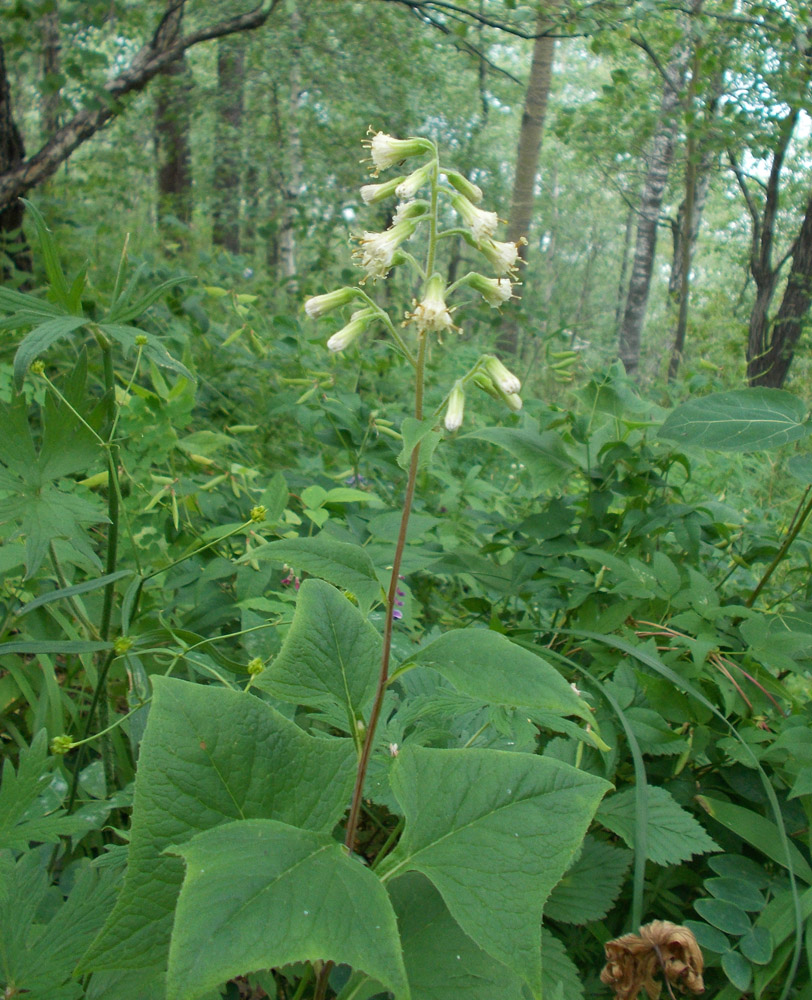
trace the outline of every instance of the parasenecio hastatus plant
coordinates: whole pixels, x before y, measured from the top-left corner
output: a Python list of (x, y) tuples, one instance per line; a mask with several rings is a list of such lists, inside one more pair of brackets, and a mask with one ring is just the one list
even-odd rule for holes
[[(509, 301), (519, 246), (494, 240), (498, 217), (478, 207), (481, 191), (459, 173), (441, 167), (436, 146), (426, 138), (396, 139), (378, 131), (367, 142), (375, 174), (406, 161), (417, 162), (411, 173), (361, 188), (367, 204), (392, 196), (401, 199), (391, 227), (383, 233), (363, 232), (356, 252), (366, 280), (384, 279), (393, 267), (410, 266), (423, 283), (402, 327), (359, 284), (308, 299), (305, 309), (313, 319), (347, 308), (347, 323), (327, 341), (331, 350), (345, 350), (374, 324), (383, 325), (414, 372), (414, 411), (403, 421), (400, 466), (407, 472), (400, 526), (391, 566), (375, 567), (367, 550), (323, 532), (311, 537), (281, 537), (251, 551), (251, 559), (271, 558), (305, 572), (281, 650), (267, 665), (249, 664), (245, 688), (158, 677), (139, 759), (126, 877), (113, 911), (79, 967), (103, 976), (130, 969), (147, 994), (174, 1000), (202, 1000), (234, 976), (247, 975), (289, 1000), (367, 1000), (392, 996), (396, 1000), (540, 999), (561, 997), (561, 945), (552, 941), (559, 962), (550, 970), (542, 966), (544, 903), (575, 857), (609, 782), (538, 751), (539, 741), (519, 741), (515, 726), (556, 733), (601, 748), (590, 707), (552, 664), (494, 630), (477, 627), (450, 630), (392, 658), (400, 571), (422, 444), (443, 419), (451, 433), (461, 427), (466, 391), (471, 385), (520, 410), (520, 381), (490, 354), (459, 377), (429, 415), (423, 399), (429, 341), (455, 329), (450, 301), (458, 290), (473, 289), (494, 307)], [(458, 232), (483, 254), (496, 276), (471, 273), (448, 287), (434, 265), (438, 241)], [(434, 741), (414, 722), (432, 706), (427, 692), (463, 700), (472, 720)], [(463, 227), (439, 232), (440, 198), (448, 198)], [(421, 227), (427, 233), (425, 263), (419, 263), (405, 247)], [(368, 615), (380, 604), (384, 607), (382, 636)]]

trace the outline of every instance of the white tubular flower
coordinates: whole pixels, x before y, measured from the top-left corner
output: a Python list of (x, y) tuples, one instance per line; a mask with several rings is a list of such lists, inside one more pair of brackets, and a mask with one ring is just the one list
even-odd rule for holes
[[(487, 356), (484, 360), (484, 368), (487, 374), (495, 385), (508, 396), (520, 393), (521, 388), (521, 383), (517, 376), (511, 372), (499, 359), (494, 356)], [(517, 409), (521, 408), (521, 402)]]
[(504, 397), (504, 401), (513, 412), (517, 412), (521, 410), (523, 406), (523, 402), (521, 398), (518, 394), (506, 394)]
[(366, 329), (377, 314), (377, 310), (372, 308), (366, 308), (353, 313), (348, 324), (331, 336), (327, 342), (328, 349), (332, 352), (342, 351), (353, 344)]
[(395, 252), (400, 245), (414, 233), (415, 225), (412, 221), (404, 221), (381, 233), (365, 232), (359, 239), (360, 247), (354, 254), (361, 257), (361, 265), (371, 278), (385, 277), (392, 266)]
[(454, 432), (460, 428), (463, 419), (465, 398), (463, 386), (461, 381), (457, 380), (451, 390), (448, 401), (444, 424), (447, 431)]
[(396, 189), (396, 194), (401, 201), (407, 201), (413, 198), (420, 189), (430, 181), (434, 167), (434, 163), (430, 162), (414, 171), (399, 184)]
[(405, 180), (402, 175), (384, 183), (364, 185), (360, 187), (360, 193), (365, 204), (373, 204), (393, 195), (400, 184)]
[(474, 238), (478, 243), (484, 240), (490, 240), (496, 231), (498, 224), (498, 217), (495, 212), (485, 211), (476, 207), (468, 198), (461, 194), (456, 194), (451, 197), (452, 206), (460, 216), (463, 222), (471, 231)]
[(417, 138), (412, 138), (401, 140), (381, 132), (375, 132), (370, 128), (371, 139), (364, 140), (363, 145), (370, 150), (374, 172), (387, 169), (406, 158), (431, 152), (433, 148), (428, 140)]
[(519, 259), (519, 250), (521, 245), (526, 244), (526, 240), (522, 237), (518, 242), (501, 242), (490, 240), (485, 241), (480, 248), (486, 257), (499, 275), (505, 275), (514, 270)]
[(487, 278), (477, 273), (473, 273), (468, 276), (466, 283), (476, 291), (480, 293), (492, 308), (498, 308), (509, 300), (512, 296), (512, 284), (508, 278)]
[(305, 311), (308, 317), (317, 318), (352, 301), (358, 294), (357, 289), (346, 287), (328, 293), (312, 297), (305, 302)]
[(415, 321), (420, 332), (440, 332), (446, 329), (459, 329), (453, 324), (451, 313), (446, 304), (444, 295), (445, 291), (445, 282), (441, 275), (435, 273), (426, 284), (423, 300), (416, 304), (413, 312), (407, 315), (407, 320)]
[(449, 182), (456, 190), (467, 198), (471, 202), (475, 204), (479, 204), (483, 197), (483, 192), (477, 185), (470, 181), (461, 174), (455, 171), (447, 171), (446, 176)]

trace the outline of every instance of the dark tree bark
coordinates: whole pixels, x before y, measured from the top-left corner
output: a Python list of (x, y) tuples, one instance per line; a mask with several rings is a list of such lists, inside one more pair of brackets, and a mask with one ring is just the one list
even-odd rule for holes
[[(520, 130), (507, 234), (508, 242), (516, 242), (527, 235), (531, 223), (535, 198), (535, 184), (551, 83), (555, 49), (555, 39), (542, 33), (549, 29), (550, 19), (558, 5), (557, 0), (540, 4), (536, 25), (537, 36), (535, 40), (529, 78)], [(511, 320), (503, 325), (496, 347), (505, 354), (516, 355), (518, 347), (518, 324)], [(527, 247), (523, 244), (520, 248), (520, 258), (526, 259)], [(521, 283), (514, 286), (514, 295), (521, 296)]]
[[(801, 329), (804, 310), (798, 313), (808, 289), (808, 248), (805, 240), (809, 240), (808, 223), (810, 213), (808, 207), (799, 236), (776, 264), (773, 259), (774, 255), (781, 173), (789, 144), (799, 118), (798, 108), (790, 110), (780, 124), (768, 179), (764, 189), (762, 207), (758, 205), (751, 194), (747, 179), (732, 153), (727, 153), (752, 221), (751, 249), (749, 265), (756, 287), (756, 291), (749, 322), (747, 350), (747, 375), (749, 384), (776, 387), (783, 385)], [(790, 257), (793, 262), (785, 296), (775, 321), (770, 318), (770, 306), (779, 282), (782, 267)]]
[(214, 243), (236, 254), (240, 252), (240, 207), (242, 168), (242, 133), (245, 47), (243, 39), (238, 36), (221, 38), (218, 42), (217, 73), (218, 83), (218, 99), (214, 154), (214, 203), (212, 211), (212, 238)]
[(795, 349), (804, 328), (812, 301), (812, 194), (807, 204), (799, 235), (793, 247), (791, 268), (781, 304), (769, 330), (768, 344), (762, 353), (755, 356), (748, 365), (749, 384), (779, 388), (784, 385), (794, 354)]
[[(32, 272), (31, 254), (22, 229), (24, 207), (20, 201), (16, 201), (0, 206), (0, 280), (7, 281), (15, 271)], [(14, 119), (2, 40), (0, 40), (0, 174), (18, 169), (25, 156), (23, 139)]]
[[(185, 242), (185, 231), (191, 221), (193, 207), (191, 146), (190, 142), (191, 112), (190, 92), (193, 82), (183, 51), (157, 77), (154, 115), (157, 176), (158, 225), (164, 239)], [(172, 19), (167, 22), (171, 43), (180, 38), (184, 8), (181, 2), (175, 6)], [(176, 221), (182, 224), (181, 229), (176, 225)]]
[(34, 156), (27, 159), (20, 158), (7, 168), (0, 164), (0, 212), (51, 176), (72, 153), (122, 110), (121, 98), (133, 92), (143, 90), (150, 81), (185, 51), (201, 42), (258, 28), (266, 22), (281, 0), (264, 0), (261, 4), (246, 13), (235, 15), (179, 38), (174, 43), (167, 42), (164, 28), (168, 11), (162, 20), (152, 39), (138, 51), (127, 68), (105, 84), (107, 101), (99, 106), (81, 110), (57, 130)]

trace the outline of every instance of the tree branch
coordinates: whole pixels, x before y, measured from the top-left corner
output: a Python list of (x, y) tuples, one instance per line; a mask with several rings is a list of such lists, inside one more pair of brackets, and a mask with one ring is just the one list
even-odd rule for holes
[(178, 0), (173, 0), (150, 41), (137, 52), (129, 66), (106, 83), (103, 88), (109, 103), (93, 110), (83, 109), (53, 135), (36, 154), (0, 176), (0, 210), (52, 175), (73, 152), (120, 112), (117, 102), (126, 95), (144, 89), (150, 80), (188, 49), (202, 42), (227, 35), (257, 28), (264, 24), (281, 0), (266, 0), (249, 12), (235, 16), (171, 41), (172, 35), (163, 29), (183, 4)]

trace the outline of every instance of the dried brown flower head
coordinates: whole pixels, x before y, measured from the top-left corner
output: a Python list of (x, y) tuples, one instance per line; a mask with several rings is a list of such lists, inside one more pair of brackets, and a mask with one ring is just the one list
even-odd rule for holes
[(659, 1000), (662, 984), (654, 976), (663, 976), (669, 996), (673, 997), (672, 984), (677, 985), (683, 994), (688, 990), (697, 995), (705, 992), (702, 976), (704, 965), (702, 953), (693, 934), (688, 928), (666, 921), (654, 921), (640, 928), (640, 935), (628, 934), (605, 944), (606, 964), (600, 975), (601, 981), (615, 990), (616, 1000), (636, 1000), (640, 991), (645, 990), (649, 1000)]

